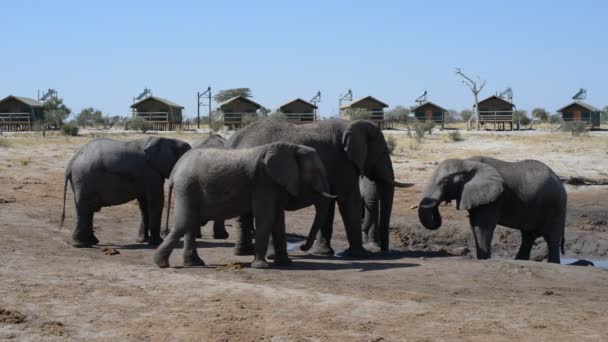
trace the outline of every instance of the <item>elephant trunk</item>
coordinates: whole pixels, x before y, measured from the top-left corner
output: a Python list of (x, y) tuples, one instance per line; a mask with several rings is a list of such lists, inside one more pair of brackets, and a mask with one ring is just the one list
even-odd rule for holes
[(389, 236), (390, 220), (392, 211), (394, 191), (394, 186), (383, 182), (383, 183), (378, 184), (379, 188), (379, 209), (378, 226), (380, 234), (380, 247), (382, 251), (389, 251)]
[(429, 198), (424, 197), (420, 203), (418, 207), (418, 215), (420, 221), (424, 227), (431, 230), (435, 230), (442, 226), (442, 219), (440, 214), (438, 208), (439, 201)]

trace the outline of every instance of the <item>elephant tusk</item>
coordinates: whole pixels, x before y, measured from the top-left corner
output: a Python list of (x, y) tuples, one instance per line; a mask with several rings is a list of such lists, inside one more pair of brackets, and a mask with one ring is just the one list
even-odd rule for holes
[(391, 180), (392, 185), (399, 188), (407, 188), (411, 187), (415, 185), (415, 183), (403, 183), (393, 180)]
[(320, 192), (321, 195), (327, 198), (332, 199), (336, 199), (339, 197), (335, 195), (334, 195), (324, 192)]

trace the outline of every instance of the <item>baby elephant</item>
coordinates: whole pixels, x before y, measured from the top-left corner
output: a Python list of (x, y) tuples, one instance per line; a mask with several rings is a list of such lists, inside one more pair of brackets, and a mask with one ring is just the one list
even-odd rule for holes
[(103, 207), (118, 205), (137, 199), (141, 213), (141, 221), (138, 242), (148, 241), (152, 245), (161, 244), (160, 227), (164, 196), (163, 192), (164, 180), (169, 177), (174, 166), (180, 157), (191, 148), (186, 142), (173, 139), (152, 137), (125, 142), (121, 142), (105, 138), (94, 139), (81, 148), (71, 159), (66, 168), (61, 226), (65, 217), (65, 204), (67, 185), (69, 181), (74, 195), (77, 217), (77, 223), (72, 238), (74, 247), (89, 247), (99, 242), (93, 232), (93, 215)]
[(183, 156), (177, 164), (170, 177), (169, 202), (172, 194), (175, 190), (175, 226), (154, 254), (154, 261), (160, 268), (169, 267), (169, 256), (181, 237), (185, 235), (184, 241), (183, 262), (185, 266), (195, 266), (204, 265), (196, 250), (195, 239), (199, 226), (210, 220), (223, 220), (251, 214), (255, 223), (255, 258), (252, 264), (253, 268), (265, 268), (270, 267), (265, 259), (270, 235), (272, 234), (275, 251), (274, 264), (279, 265), (286, 265), (290, 263), (286, 250), (284, 212), (289, 196), (297, 196), (301, 193), (313, 193), (327, 197), (336, 198), (328, 194), (329, 187), (324, 167), (316, 151), (308, 147), (280, 142), (247, 149), (230, 150), (218, 149), (193, 149)]
[(441, 225), (441, 218), (438, 208), (440, 202), (449, 202), (455, 198), (458, 210), (466, 209), (469, 213), (470, 222), (475, 240), (478, 260), (490, 258), (492, 237), (496, 225), (519, 229), (522, 235), (522, 240), (516, 259), (529, 260), (531, 249), (537, 237), (542, 236), (548, 245), (548, 262), (560, 263), (560, 245), (563, 252), (565, 221), (567, 204), (567, 194), (562, 183), (556, 174), (547, 165), (535, 160), (525, 160), (517, 162), (507, 162), (487, 157), (473, 157), (468, 159), (448, 159), (439, 164), (423, 194), (418, 211), (420, 222), (428, 229), (438, 229)]

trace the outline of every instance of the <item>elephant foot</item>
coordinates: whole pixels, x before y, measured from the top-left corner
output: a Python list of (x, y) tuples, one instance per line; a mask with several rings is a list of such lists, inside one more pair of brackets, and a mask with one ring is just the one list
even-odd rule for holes
[(76, 248), (90, 248), (94, 245), (89, 241), (72, 241), (71, 245)]
[(91, 244), (95, 245), (99, 244), (100, 241), (98, 240), (94, 234), (92, 234), (89, 240), (90, 240)]
[(233, 252), (234, 255), (241, 255), (239, 256), (248, 255), (254, 255), (255, 249), (253, 245), (252, 244), (250, 245), (245, 245), (235, 246)]
[(151, 238), (148, 240), (148, 244), (151, 246), (156, 246), (160, 245), (163, 241), (163, 239), (159, 237), (157, 238)]
[(314, 255), (331, 256), (335, 255), (335, 251), (327, 244), (323, 243), (315, 243), (312, 248), (311, 247), (310, 253)]
[(290, 266), (292, 263), (291, 259), (286, 255), (282, 255), (284, 256), (278, 256), (274, 259), (273, 264), (275, 266)]
[(143, 243), (148, 242), (149, 238), (150, 237), (142, 236), (138, 236), (135, 241), (138, 243)]
[(379, 244), (378, 244), (375, 242), (369, 242), (366, 244), (364, 244), (364, 248), (371, 253), (377, 253), (382, 251), (382, 249)]
[(261, 269), (266, 269), (270, 268), (270, 265), (264, 260), (257, 259), (253, 261), (251, 265), (252, 268)]
[(368, 258), (369, 256), (369, 252), (362, 247), (361, 248), (357, 248), (349, 247), (349, 248), (340, 253), (339, 253), (341, 257), (347, 258), (358, 259)]
[(229, 236), (228, 232), (224, 231), (222, 232), (214, 232), (213, 238), (216, 239), (227, 239)]
[(155, 253), (154, 256), (154, 263), (160, 268), (168, 268), (170, 265), (167, 257), (163, 257), (159, 255), (157, 254), (159, 253)]
[(204, 261), (197, 255), (192, 256), (191, 254), (190, 256), (186, 257), (185, 258), (184, 256), (183, 265), (188, 267), (203, 266), (205, 265)]

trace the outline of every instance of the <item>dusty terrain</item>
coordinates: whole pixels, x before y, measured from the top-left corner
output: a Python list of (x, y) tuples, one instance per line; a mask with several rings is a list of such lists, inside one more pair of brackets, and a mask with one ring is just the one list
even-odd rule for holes
[[(362, 260), (315, 257), (292, 251), (294, 265), (285, 269), (255, 270), (248, 268), (251, 257), (233, 257), (234, 227), (228, 227), (231, 237), (225, 241), (211, 239), (210, 227), (204, 229), (205, 238), (199, 241), (199, 252), (208, 265), (200, 268), (181, 268), (181, 250), (176, 250), (171, 260), (173, 268), (160, 270), (151, 264), (152, 249), (134, 242), (139, 215), (136, 203), (104, 209), (95, 216), (95, 228), (102, 245), (89, 249), (76, 249), (67, 245), (75, 219), (69, 192), (66, 226), (59, 230), (63, 168), (74, 151), (92, 137), (91, 133), (77, 138), (15, 134), (5, 139), (11, 146), (0, 150), (0, 340), (267, 340), (346, 340), (350, 341), (415, 340), (608, 340), (608, 271), (602, 269), (510, 260), (515, 253), (519, 234), (504, 228), (495, 233), (495, 260), (474, 261), (465, 247), (473, 249), (465, 214), (450, 207), (442, 208), (444, 227), (434, 232), (423, 230), (412, 208), (436, 162), (448, 157), (464, 157), (481, 154), (512, 160), (531, 158), (544, 161), (561, 175), (608, 176), (608, 135), (604, 132), (592, 133), (590, 137), (575, 138), (563, 133), (526, 132), (510, 133), (463, 133), (463, 142), (451, 142), (444, 131), (435, 133), (418, 145), (403, 132), (386, 132), (398, 141), (393, 160), (399, 180), (417, 182), (416, 187), (396, 192), (391, 253)], [(569, 199), (566, 258), (608, 260), (608, 187), (568, 187)], [(288, 233), (304, 235), (312, 220), (311, 209), (287, 214)], [(342, 224), (337, 217), (335, 224), (335, 248), (346, 247)], [(539, 239), (534, 256), (542, 258), (546, 246)], [(190, 142), (201, 136), (192, 134), (172, 134)], [(115, 134), (116, 139), (130, 139), (137, 135)]]

